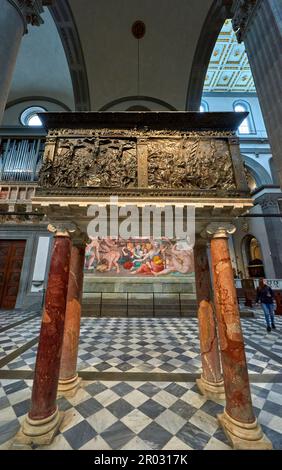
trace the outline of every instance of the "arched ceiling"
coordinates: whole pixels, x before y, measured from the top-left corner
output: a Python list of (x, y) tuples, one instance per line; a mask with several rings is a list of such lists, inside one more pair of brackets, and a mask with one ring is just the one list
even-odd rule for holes
[(8, 104), (28, 97), (49, 98), (60, 102), (72, 110), (75, 108), (73, 90), (71, 77), (65, 53), (56, 26), (47, 8), (42, 15), (44, 22), (40, 27), (29, 27), (28, 34), (24, 35), (22, 41), (15, 68), (11, 87), (8, 99)]
[[(30, 27), (28, 35), (24, 36), (15, 71), (9, 101), (13, 101), (27, 96), (45, 96), (62, 102), (71, 109), (88, 110), (115, 109), (116, 103), (126, 109), (134, 104), (134, 100), (153, 109), (163, 109), (163, 103), (167, 103), (167, 109), (197, 109), (200, 101), (204, 79), (210, 56), (220, 29), (226, 17), (226, 9), (233, 2), (229, 0), (56, 0), (43, 15), (45, 23), (38, 28)], [(142, 20), (146, 28), (145, 36), (137, 41), (131, 32), (132, 24), (137, 20)]]
[[(195, 52), (204, 22), (212, 5), (212, 0), (135, 0), (68, 0), (75, 20), (84, 56), (88, 78), (91, 105), (92, 109), (99, 110), (109, 103), (122, 97), (138, 95), (150, 96), (168, 103), (177, 109), (181, 110), (185, 109), (188, 83)], [(138, 40), (133, 37), (131, 30), (132, 24), (137, 20), (141, 20), (145, 23), (146, 31), (145, 36), (139, 40), (139, 54), (138, 51)]]

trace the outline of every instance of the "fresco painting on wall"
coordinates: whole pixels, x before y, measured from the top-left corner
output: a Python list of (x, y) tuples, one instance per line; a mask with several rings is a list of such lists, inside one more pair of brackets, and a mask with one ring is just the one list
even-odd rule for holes
[(86, 249), (85, 272), (100, 276), (151, 276), (153, 277), (171, 275), (182, 276), (194, 272), (193, 248), (189, 245), (187, 241), (175, 241), (165, 238), (155, 240), (147, 238), (136, 238), (127, 240), (108, 238), (92, 238)]

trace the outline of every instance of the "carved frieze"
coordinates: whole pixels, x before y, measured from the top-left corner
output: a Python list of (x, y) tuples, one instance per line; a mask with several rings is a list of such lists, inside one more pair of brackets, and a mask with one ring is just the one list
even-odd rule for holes
[(227, 142), (215, 139), (203, 140), (196, 138), (197, 139), (169, 140), (162, 141), (157, 139), (149, 141), (148, 146), (148, 184), (150, 188), (174, 188), (205, 189), (209, 190), (219, 188), (226, 190), (231, 190), (236, 188), (232, 163)]
[[(168, 131), (151, 131), (151, 135), (145, 131), (124, 129), (101, 129), (97, 130), (85, 129), (53, 129), (49, 131), (46, 144), (43, 164), (39, 176), (39, 185), (44, 188), (114, 188), (127, 189), (137, 187), (157, 189), (214, 190), (231, 191), (236, 189), (232, 159), (230, 151), (230, 131), (227, 137), (217, 134), (217, 131), (189, 132), (189, 134), (178, 131), (168, 136)], [(83, 131), (88, 135), (81, 135)]]
[(136, 144), (134, 140), (127, 140), (104, 138), (106, 139), (98, 139), (94, 137), (82, 139), (78, 138), (74, 139), (63, 138), (58, 140), (55, 154), (52, 159), (46, 154), (40, 173), (39, 178), (40, 185), (44, 187), (80, 187), (84, 186), (99, 187), (131, 187), (137, 185), (137, 167)]
[[(145, 128), (141, 130), (134, 127), (131, 129), (110, 129), (106, 128), (102, 129), (76, 128), (66, 128), (50, 129), (48, 135), (50, 137), (58, 138), (63, 137), (94, 137), (98, 138), (103, 137), (123, 137), (134, 138), (142, 136), (147, 138), (160, 137), (181, 137), (179, 130), (175, 130), (161, 129), (161, 130)], [(232, 137), (236, 137), (236, 132), (229, 130), (221, 130), (211, 129), (209, 130), (198, 130), (185, 132), (185, 137), (194, 137), (205, 138), (213, 137), (217, 138)]]

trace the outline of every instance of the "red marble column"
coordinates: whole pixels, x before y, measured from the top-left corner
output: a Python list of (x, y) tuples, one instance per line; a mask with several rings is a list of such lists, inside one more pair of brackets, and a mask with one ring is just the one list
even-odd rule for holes
[(34, 376), (31, 403), (31, 408), (16, 439), (16, 443), (22, 443), (27, 444), (34, 443), (43, 444), (51, 442), (59, 426), (61, 419), (57, 406), (56, 401), (63, 338), (65, 313), (68, 285), (70, 256), (71, 250), (71, 241), (67, 232), (63, 231), (56, 233), (51, 257), (51, 261), (40, 334)]
[(241, 327), (239, 310), (228, 243), (228, 233), (233, 233), (236, 228), (229, 225), (226, 229), (222, 226), (216, 227), (211, 223), (207, 232), (213, 235), (211, 242), (211, 253), (214, 287), (214, 296), (216, 308), (223, 371), (226, 400), (226, 405), (224, 413), (218, 417), (220, 423), (235, 448), (242, 449), (260, 448), (264, 449), (271, 448), (271, 443), (266, 439), (257, 423), (252, 406), (251, 394), (244, 345), (244, 340)]
[(201, 352), (202, 370), (201, 378), (196, 381), (199, 388), (202, 393), (210, 398), (225, 398), (224, 385), (221, 370), (219, 350), (214, 312), (214, 308), (211, 296), (211, 283), (206, 242), (204, 241), (197, 241), (194, 250), (195, 271), (196, 281), (196, 289), (198, 308), (198, 318), (200, 345)]
[(76, 392), (78, 383), (78, 375), (76, 370), (77, 366), (77, 360), (79, 340), (81, 311), (81, 305), (83, 285), (83, 276), (85, 256), (85, 245), (72, 245), (69, 278), (64, 333), (60, 370), (60, 374), (58, 390), (59, 394), (73, 394)]

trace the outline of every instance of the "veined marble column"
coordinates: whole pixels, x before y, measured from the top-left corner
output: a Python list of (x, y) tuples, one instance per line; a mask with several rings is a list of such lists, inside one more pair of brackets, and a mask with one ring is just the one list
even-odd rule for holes
[(194, 250), (195, 273), (196, 279), (196, 288), (198, 308), (198, 320), (202, 367), (202, 373), (201, 378), (196, 380), (197, 385), (202, 394), (211, 399), (217, 398), (221, 399), (225, 398), (224, 384), (222, 376), (216, 326), (214, 314), (214, 308), (211, 296), (211, 283), (209, 266), (207, 254), (207, 246), (205, 240), (197, 240)]
[(62, 415), (58, 410), (56, 399), (59, 376), (60, 363), (63, 339), (66, 303), (68, 286), (71, 246), (71, 241), (68, 231), (57, 231), (54, 238), (49, 275), (37, 354), (34, 376), (31, 403), (31, 408), (15, 440), (14, 445), (48, 444), (52, 441), (58, 430), (62, 419)]
[(23, 34), (27, 32), (27, 24), (38, 25), (44, 23), (40, 16), (43, 11), (42, 5), (46, 2), (39, 0), (1, 0), (0, 28), (0, 107), (0, 123), (1, 123), (8, 96), (9, 91), (12, 80), (13, 71), (15, 66), (18, 52)]
[(228, 234), (235, 232), (235, 227), (230, 224), (223, 224), (211, 223), (207, 228), (207, 232), (212, 235), (211, 244), (211, 254), (214, 288), (214, 293), (219, 335), (226, 401), (226, 406), (223, 414), (218, 415), (219, 422), (235, 449), (272, 449), (271, 443), (263, 434), (261, 428), (257, 422), (253, 411), (247, 365), (244, 346), (244, 341), (240, 321), (240, 316), (235, 287), (232, 266), (229, 253)]
[(282, 119), (282, 82), (281, 78), (282, 62), (282, 10), (281, 0), (242, 0), (238, 1), (234, 1), (233, 12), (233, 27), (236, 33), (239, 42), (244, 41), (245, 46), (252, 72), (270, 143), (275, 163), (278, 170), (280, 183), (282, 188), (282, 157), (281, 153), (282, 131), (281, 125)]
[(69, 278), (66, 310), (64, 331), (64, 335), (60, 371), (60, 375), (58, 389), (58, 395), (72, 396), (76, 393), (80, 381), (77, 372), (77, 360), (79, 340), (81, 311), (81, 305), (83, 285), (83, 276), (85, 256), (85, 244), (78, 244), (74, 243), (72, 247), (71, 254)]

